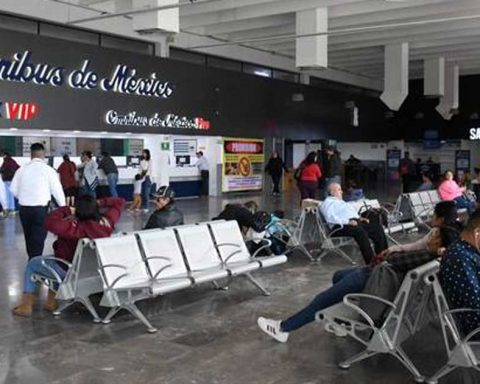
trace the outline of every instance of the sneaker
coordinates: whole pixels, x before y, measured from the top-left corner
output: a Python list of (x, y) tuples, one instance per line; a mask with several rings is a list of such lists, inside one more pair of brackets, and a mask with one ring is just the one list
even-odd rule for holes
[(347, 332), (344, 326), (341, 325), (336, 323), (327, 323), (324, 328), (326, 332), (331, 333), (338, 337), (345, 337), (347, 336)]
[(149, 209), (144, 209), (142, 210), (144, 213), (148, 213), (149, 211)]
[(276, 320), (259, 317), (257, 323), (261, 330), (273, 338), (282, 343), (286, 343), (290, 333), (281, 331), (281, 320)]

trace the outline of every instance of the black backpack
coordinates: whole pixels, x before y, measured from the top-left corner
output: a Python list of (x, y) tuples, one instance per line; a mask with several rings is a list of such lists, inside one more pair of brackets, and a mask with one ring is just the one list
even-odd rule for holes
[(267, 227), (271, 220), (271, 218), (270, 214), (265, 211), (257, 211), (254, 215), (253, 213), (253, 218), (252, 229), (256, 232), (261, 232), (265, 231)]

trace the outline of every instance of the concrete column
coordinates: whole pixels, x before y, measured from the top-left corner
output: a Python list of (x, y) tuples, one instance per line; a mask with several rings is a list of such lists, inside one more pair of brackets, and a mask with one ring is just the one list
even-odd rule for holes
[(166, 34), (159, 36), (159, 43), (155, 43), (155, 55), (159, 57), (165, 58), (169, 58), (170, 54), (170, 44), (171, 36), (167, 34)]
[(408, 95), (408, 78), (409, 74), (408, 70), (409, 58), (409, 50), (408, 43), (398, 43), (398, 44), (385, 45), (385, 58), (384, 91), (380, 97), (381, 99), (391, 110), (398, 111)]
[[(169, 8), (169, 9), (137, 14), (133, 15), (133, 28), (135, 31), (144, 32), (163, 31), (169, 33), (179, 33), (179, 7)], [(158, 7), (178, 4), (180, 0), (135, 0), (135, 4), (137, 9)]]
[(440, 102), (436, 109), (442, 116), (445, 119), (449, 120), (452, 116), (452, 110), (458, 109), (459, 105), (459, 66), (455, 64), (451, 63), (447, 63), (445, 70), (445, 89), (444, 96), (440, 100)]
[(443, 96), (445, 91), (445, 61), (444, 57), (440, 57), (431, 59), (424, 60), (424, 96)]
[[(326, 34), (324, 35), (299, 38), (296, 39), (296, 67), (315, 67), (326, 68), (328, 65), (328, 39)], [(325, 32), (328, 33), (328, 13), (327, 8), (318, 8), (313, 10), (300, 11), (296, 13), (296, 34), (300, 35)]]

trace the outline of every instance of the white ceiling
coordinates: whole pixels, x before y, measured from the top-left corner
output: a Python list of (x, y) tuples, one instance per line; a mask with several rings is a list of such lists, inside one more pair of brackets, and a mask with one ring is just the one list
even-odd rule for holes
[[(422, 77), (423, 59), (441, 56), (460, 65), (460, 74), (480, 74), (480, 0), (276, 0), (194, 0), (180, 0), (180, 34), (175, 36), (172, 45), (289, 70), (295, 70), (295, 12), (327, 6), (329, 15), (328, 52), (329, 69), (315, 73), (321, 77), (379, 89), (383, 82), (383, 45), (394, 42), (410, 42), (410, 78)], [(31, 16), (117, 34), (160, 42), (162, 38), (160, 34), (140, 35), (132, 29), (132, 18), (127, 12), (145, 8), (145, 0), (1, 0), (0, 10)], [(115, 18), (110, 14), (123, 13)], [(276, 38), (286, 35), (283, 39)]]

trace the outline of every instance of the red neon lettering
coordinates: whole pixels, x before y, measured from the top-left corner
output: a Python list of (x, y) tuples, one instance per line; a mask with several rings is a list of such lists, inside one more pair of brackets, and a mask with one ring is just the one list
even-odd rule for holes
[(20, 109), (20, 106), (21, 104), (13, 102), (5, 102), (7, 119), (11, 119), (18, 118), (18, 114)]

